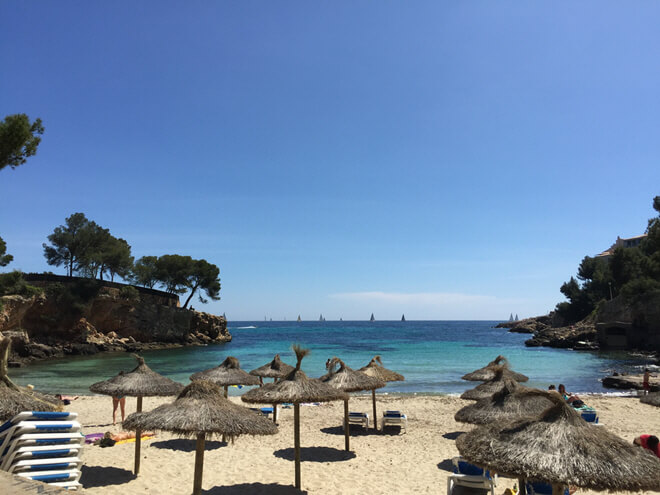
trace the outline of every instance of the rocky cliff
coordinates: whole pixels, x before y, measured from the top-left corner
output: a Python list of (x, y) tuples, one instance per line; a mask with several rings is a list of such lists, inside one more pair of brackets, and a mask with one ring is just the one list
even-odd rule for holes
[(56, 293), (46, 290), (43, 294), (29, 298), (17, 296), (5, 296), (1, 298), (0, 323), (0, 333), (11, 336), (14, 342), (11, 363), (15, 365), (31, 360), (75, 354), (91, 354), (103, 351), (137, 351), (146, 349), (230, 341), (232, 336), (227, 331), (225, 319), (214, 315), (163, 304), (159, 298), (141, 294), (126, 298), (119, 289), (104, 287), (90, 300), (82, 304), (67, 305), (65, 300)]

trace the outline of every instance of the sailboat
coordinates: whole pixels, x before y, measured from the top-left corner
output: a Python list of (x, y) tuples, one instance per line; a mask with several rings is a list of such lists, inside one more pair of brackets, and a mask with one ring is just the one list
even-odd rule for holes
[(517, 313), (515, 316), (515, 321), (519, 321), (519, 318)]
[(299, 322), (303, 321), (301, 319), (301, 317), (302, 316), (298, 315), (297, 321)]
[(372, 312), (370, 319), (370, 321), (375, 321), (375, 318), (373, 313)]
[(405, 314), (402, 314), (401, 321), (405, 322), (406, 321), (405, 316)]
[(320, 321), (324, 321), (323, 315), (321, 313), (319, 320)]
[(509, 320), (510, 322), (514, 321), (514, 318), (512, 313), (511, 312)]

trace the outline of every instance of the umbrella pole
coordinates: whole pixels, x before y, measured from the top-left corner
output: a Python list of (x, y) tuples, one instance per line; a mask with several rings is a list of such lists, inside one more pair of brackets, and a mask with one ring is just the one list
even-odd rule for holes
[(301, 490), (300, 446), (300, 403), (294, 403), (294, 439), (295, 461), (295, 488)]
[(348, 451), (350, 450), (350, 435), (348, 418), (349, 414), (348, 399), (344, 399), (344, 420), (345, 442), (345, 450)]
[[(226, 400), (228, 397), (228, 387), (226, 384), (224, 387), (224, 396)], [(226, 435), (223, 432), (222, 438), (222, 442), (226, 443), (227, 441)]]
[(518, 482), (519, 490), (518, 495), (526, 495), (526, 481), (524, 478), (520, 477), (519, 479), (518, 477)]
[(372, 389), (373, 412), (373, 414), (374, 430), (378, 430), (377, 422), (377, 418), (376, 413), (377, 415), (376, 408), (376, 398), (375, 389)]
[(204, 458), (205, 442), (205, 433), (201, 433), (197, 435), (196, 450), (195, 463), (194, 476), (193, 495), (200, 495), (202, 487), (203, 467)]
[[(140, 462), (141, 438), (141, 429), (136, 429), (135, 440), (135, 450), (134, 469), (134, 473), (136, 476), (139, 474)], [(136, 412), (142, 412), (142, 396), (137, 396), (137, 405)]]
[(277, 404), (273, 404), (273, 422), (276, 423), (277, 423)]

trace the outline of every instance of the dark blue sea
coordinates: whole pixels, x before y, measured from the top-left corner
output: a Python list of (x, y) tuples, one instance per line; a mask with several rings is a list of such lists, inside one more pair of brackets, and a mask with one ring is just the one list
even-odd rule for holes
[[(277, 352), (285, 362), (296, 365), (291, 345), (297, 342), (313, 351), (303, 362), (303, 369), (310, 377), (324, 375), (326, 359), (339, 356), (348, 366), (357, 369), (367, 364), (374, 355), (381, 355), (384, 366), (405, 375), (406, 381), (388, 384), (382, 392), (396, 394), (458, 394), (477, 384), (461, 380), (462, 375), (483, 366), (500, 354), (508, 357), (512, 369), (530, 376), (529, 385), (544, 388), (550, 384), (564, 383), (571, 392), (613, 392), (603, 388), (600, 379), (613, 370), (638, 372), (646, 363), (644, 357), (622, 352), (589, 352), (547, 348), (526, 348), (523, 343), (530, 335), (509, 333), (506, 329), (496, 329), (493, 321), (421, 321), (327, 322), (230, 322), (228, 326), (234, 340), (228, 343), (206, 346), (144, 352), (143, 355), (151, 369), (185, 384), (192, 373), (216, 366), (228, 356), (237, 356), (243, 369), (250, 370), (269, 362)], [(122, 370), (130, 371), (136, 363), (128, 353), (108, 353), (87, 357), (78, 357), (39, 362), (26, 367), (10, 370), (10, 375), (19, 385), (34, 384), (37, 389), (66, 393), (85, 394), (92, 383), (109, 378)], [(232, 388), (229, 393), (238, 394), (246, 391)]]

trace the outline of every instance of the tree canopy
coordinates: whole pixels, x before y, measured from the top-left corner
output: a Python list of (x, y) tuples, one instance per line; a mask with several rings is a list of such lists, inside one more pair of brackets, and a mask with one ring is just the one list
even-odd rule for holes
[(13, 256), (9, 254), (6, 254), (6, 244), (4, 240), (0, 237), (0, 267), (5, 266), (6, 266), (13, 260)]
[(35, 155), (44, 130), (41, 119), (37, 118), (32, 124), (26, 114), (15, 114), (5, 117), (4, 122), (0, 122), (0, 170), (8, 166), (15, 168), (25, 163), (28, 157)]
[(646, 231), (647, 237), (636, 247), (615, 249), (611, 256), (603, 257), (585, 257), (578, 268), (577, 279), (573, 277), (561, 286), (560, 290), (569, 301), (557, 304), (556, 310), (568, 324), (577, 322), (592, 313), (600, 301), (621, 295), (627, 304), (634, 304), (653, 293), (660, 292), (660, 196), (656, 196), (653, 201), (653, 207), (659, 216), (650, 219)]

